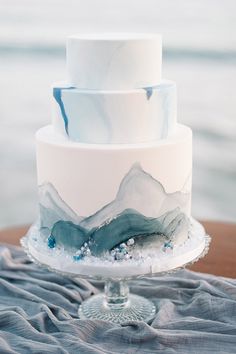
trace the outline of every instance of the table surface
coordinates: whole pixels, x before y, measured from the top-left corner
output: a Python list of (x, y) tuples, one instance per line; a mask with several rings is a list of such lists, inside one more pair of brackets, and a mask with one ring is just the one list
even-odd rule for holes
[[(210, 247), (209, 253), (203, 258), (189, 268), (190, 269), (195, 271), (214, 274), (227, 277), (236, 278), (236, 224), (225, 223), (209, 221), (202, 221), (207, 233), (212, 237), (212, 241)], [(16, 245), (19, 245), (19, 241), (22, 236), (28, 231), (29, 226), (23, 226), (17, 228), (1, 230), (0, 233), (0, 242), (5, 243)]]

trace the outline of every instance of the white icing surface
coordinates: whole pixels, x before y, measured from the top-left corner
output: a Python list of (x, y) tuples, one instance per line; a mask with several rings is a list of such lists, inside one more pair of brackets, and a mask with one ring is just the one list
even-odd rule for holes
[(157, 34), (131, 34), (119, 33), (98, 35), (97, 33), (93, 35), (75, 35), (68, 38), (67, 43), (67, 80), (75, 87), (85, 89), (125, 89), (142, 88), (157, 85), (161, 80), (162, 44), (161, 36)]
[[(118, 192), (121, 181), (134, 164), (138, 163), (145, 172), (161, 183), (164, 188), (166, 193), (174, 193), (183, 189), (190, 194), (191, 188), (192, 148), (192, 138), (191, 129), (184, 126), (178, 125), (176, 132), (168, 138), (156, 142), (139, 144), (86, 144), (74, 142), (67, 139), (60, 134), (56, 134), (51, 126), (40, 129), (37, 134), (37, 158), (38, 184), (51, 183), (64, 201), (77, 215), (84, 216), (88, 216), (96, 212), (107, 204), (114, 200)], [(146, 202), (135, 203), (139, 211), (144, 215), (149, 216), (146, 211), (150, 202), (148, 198)], [(153, 199), (154, 204), (159, 205), (159, 194), (157, 194), (156, 201)], [(190, 216), (190, 204), (185, 212)], [(139, 194), (145, 194), (145, 190)], [(147, 196), (149, 191), (146, 189)]]
[[(174, 82), (168, 81), (162, 81), (159, 85), (146, 89), (140, 89), (117, 91), (87, 90), (76, 89), (65, 83), (55, 83), (54, 89), (60, 90), (60, 101), (64, 108), (61, 108), (56, 99), (53, 100), (53, 124), (56, 130), (62, 134), (68, 134), (69, 138), (76, 141), (90, 143), (132, 143), (149, 142), (165, 138), (176, 128), (176, 86)], [(66, 132), (65, 124), (62, 110), (68, 121), (68, 131)]]
[(206, 237), (204, 228), (196, 221), (192, 219), (192, 223), (189, 232), (189, 239), (183, 244), (175, 245), (173, 250), (163, 251), (160, 241), (151, 243), (147, 247), (143, 247), (136, 251), (133, 259), (120, 261), (110, 261), (103, 258), (87, 257), (80, 261), (73, 261), (71, 254), (66, 253), (62, 250), (53, 249), (49, 249), (39, 236), (37, 225), (32, 226), (28, 234), (27, 247), (30, 254), (39, 262), (61, 272), (76, 275), (95, 277), (128, 277), (144, 275), (149, 275), (157, 273), (169, 271), (182, 266), (194, 260), (200, 256), (206, 246)]

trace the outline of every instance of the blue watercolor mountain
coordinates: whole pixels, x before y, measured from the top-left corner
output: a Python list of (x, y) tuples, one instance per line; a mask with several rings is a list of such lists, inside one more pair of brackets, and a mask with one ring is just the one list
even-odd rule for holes
[(81, 223), (82, 227), (89, 228), (97, 227), (102, 224), (108, 219), (112, 219), (126, 209), (133, 209), (142, 214), (148, 217), (158, 217), (174, 209), (179, 208), (186, 213), (190, 202), (190, 194), (181, 192), (167, 193), (161, 183), (153, 178), (152, 176), (143, 170), (139, 163), (135, 163), (124, 177), (121, 183), (115, 199), (94, 214), (84, 219)]
[(167, 240), (171, 240), (188, 227), (188, 219), (186, 212), (190, 199), (189, 193), (178, 192), (172, 193), (167, 193), (160, 182), (156, 180), (149, 174), (144, 171), (139, 164), (134, 164), (127, 174), (124, 176), (115, 199), (92, 215), (87, 217), (82, 217), (75, 214), (61, 198), (55, 188), (49, 183), (43, 184), (40, 188), (40, 208), (41, 228), (50, 230), (51, 235), (55, 240), (56, 245), (60, 245), (69, 250), (77, 250), (86, 242), (90, 242), (90, 249), (93, 255), (98, 256), (124, 242), (131, 238), (139, 239), (153, 235), (164, 235)]
[(78, 217), (76, 213), (63, 201), (54, 187), (51, 183), (45, 183), (39, 187), (39, 198), (40, 202), (39, 205), (41, 228), (47, 228), (51, 230), (53, 226), (56, 222), (60, 220), (65, 221), (70, 221), (76, 224), (80, 222), (83, 218)]

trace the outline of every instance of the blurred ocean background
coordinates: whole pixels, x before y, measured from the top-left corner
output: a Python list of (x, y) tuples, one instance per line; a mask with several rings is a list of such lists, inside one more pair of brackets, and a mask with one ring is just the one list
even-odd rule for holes
[(51, 83), (65, 78), (65, 41), (67, 35), (82, 32), (125, 31), (156, 31), (162, 33), (164, 46), (163, 61), (163, 77), (177, 81), (178, 91), (178, 121), (190, 126), (194, 131), (193, 178), (193, 215), (198, 218), (236, 221), (236, 0), (231, 0), (88, 0), (0, 0), (0, 228), (32, 222), (37, 215), (37, 195), (34, 135), (37, 129), (51, 121)]

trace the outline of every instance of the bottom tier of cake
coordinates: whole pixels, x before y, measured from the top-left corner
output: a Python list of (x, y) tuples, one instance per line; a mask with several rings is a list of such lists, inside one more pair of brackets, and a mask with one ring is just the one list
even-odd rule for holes
[(39, 235), (49, 249), (61, 249), (73, 255), (75, 261), (81, 261), (85, 257), (98, 257), (110, 256), (114, 261), (128, 260), (132, 257), (133, 249), (143, 247), (153, 241), (159, 248), (163, 242), (166, 249), (171, 249), (184, 243), (188, 237), (191, 195), (192, 139), (191, 130), (184, 126), (179, 125), (177, 131), (167, 139), (147, 144), (123, 144), (115, 145), (83, 144), (72, 142), (61, 136), (56, 134), (50, 126), (40, 130), (37, 135), (37, 165), (38, 171), (40, 216)]

